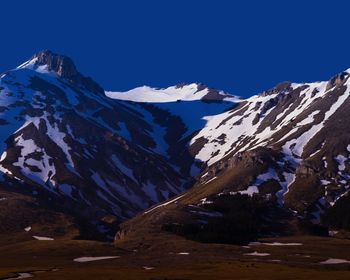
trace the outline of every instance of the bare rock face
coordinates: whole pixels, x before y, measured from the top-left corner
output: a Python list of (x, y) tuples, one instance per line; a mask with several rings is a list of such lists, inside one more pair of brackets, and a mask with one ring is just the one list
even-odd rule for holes
[(328, 83), (326, 89), (328, 90), (334, 87), (338, 87), (344, 84), (345, 80), (348, 79), (349, 75), (349, 74), (345, 72), (341, 72), (343, 73), (338, 74), (332, 78), (331, 79)]
[(317, 171), (312, 167), (306, 164), (301, 164), (298, 168), (296, 172), (301, 176), (310, 176), (314, 175)]
[(39, 52), (32, 57), (32, 59), (37, 59), (36, 65), (45, 65), (49, 71), (53, 71), (57, 73), (57, 75), (64, 79), (66, 79), (73, 83), (77, 85), (83, 86), (92, 92), (96, 92), (104, 95), (104, 90), (94, 81), (90, 77), (85, 77), (79, 73), (72, 59), (66, 56), (53, 53), (49, 50), (44, 50)]
[(47, 65), (49, 71), (53, 71), (57, 73), (60, 77), (69, 79), (71, 80), (78, 76), (79, 74), (73, 62), (70, 58), (65, 56), (52, 53), (50, 50), (45, 50), (33, 55), (35, 56), (32, 57), (37, 59), (37, 64), (40, 65)]

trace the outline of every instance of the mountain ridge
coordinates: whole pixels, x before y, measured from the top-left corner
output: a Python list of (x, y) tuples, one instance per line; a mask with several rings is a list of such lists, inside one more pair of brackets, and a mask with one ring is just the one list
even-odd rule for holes
[[(113, 236), (117, 225), (135, 216), (126, 226), (138, 229), (139, 216), (152, 226), (154, 217), (160, 226), (175, 229), (167, 222), (169, 213), (176, 213), (170, 220), (187, 228), (188, 223), (198, 231), (198, 220), (216, 223), (218, 218), (228, 221), (219, 209), (234, 210), (221, 206), (232, 200), (240, 203), (236, 196), (248, 197), (247, 203), (259, 204), (270, 217), (281, 217), (281, 224), (308, 223), (312, 226), (335, 226), (326, 218), (329, 210), (340, 201), (348, 199), (350, 172), (349, 148), (350, 134), (346, 125), (349, 104), (349, 69), (326, 81), (311, 83), (282, 83), (257, 95), (243, 99), (198, 83), (178, 85), (164, 89), (145, 87), (137, 88), (126, 93), (105, 91), (95, 82), (79, 73), (71, 59), (43, 50), (17, 68), (4, 73), (0, 79), (0, 109), (1, 185), (7, 187), (15, 185), (21, 191), (35, 200), (65, 205), (55, 209), (81, 221), (85, 221), (101, 235)], [(263, 224), (267, 217), (263, 215), (255, 222), (265, 230), (274, 224)], [(104, 222), (108, 215), (114, 216), (112, 226)], [(156, 211), (142, 212), (156, 204)], [(287, 232), (298, 231), (292, 226)], [(164, 206), (158, 206), (169, 198)], [(121, 233), (125, 224), (121, 224)]]
[[(236, 107), (226, 112), (207, 118), (206, 126), (191, 139), (190, 146), (197, 146), (195, 158), (204, 163), (204, 169), (191, 189), (177, 198), (152, 209), (123, 224), (117, 236), (117, 242), (130, 238), (135, 238), (156, 232), (169, 231), (179, 234), (191, 239), (200, 240), (205, 236), (206, 242), (221, 242), (226, 239), (230, 242), (240, 242), (234, 238), (240, 231), (236, 228), (225, 233), (225, 228), (235, 225), (238, 217), (228, 215), (227, 211), (234, 211), (234, 204), (238, 203), (237, 196), (245, 196), (262, 199), (261, 203), (266, 204), (266, 212), (275, 213), (275, 218), (264, 216), (254, 229), (269, 235), (292, 234), (298, 232), (326, 232), (326, 228), (349, 229), (348, 215), (344, 215), (346, 201), (349, 201), (349, 148), (350, 135), (345, 121), (348, 117), (349, 99), (349, 70), (334, 76), (329, 81), (301, 84), (285, 83), (263, 93), (246, 99)], [(283, 230), (271, 229), (279, 223), (277, 217), (286, 215), (290, 217), (281, 224), (289, 225)], [(275, 220), (274, 224), (267, 225), (266, 219)], [(340, 200), (342, 207), (333, 208)], [(232, 205), (228, 207), (222, 205), (231, 201)], [(256, 231), (250, 238), (257, 238)]]

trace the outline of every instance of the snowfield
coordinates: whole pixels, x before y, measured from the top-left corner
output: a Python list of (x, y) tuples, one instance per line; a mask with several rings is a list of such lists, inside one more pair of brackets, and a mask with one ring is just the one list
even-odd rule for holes
[[(192, 82), (192, 84), (181, 86), (174, 86), (163, 89), (158, 89), (147, 86), (140, 87), (130, 90), (126, 92), (120, 92), (106, 91), (105, 94), (109, 97), (115, 99), (131, 101), (136, 102), (157, 103), (161, 103), (181, 101), (190, 101), (199, 100), (206, 96), (209, 92), (208, 87), (198, 91), (198, 84)], [(228, 101), (236, 102), (240, 99), (234, 96), (229, 96), (220, 90), (219, 94), (223, 96)]]

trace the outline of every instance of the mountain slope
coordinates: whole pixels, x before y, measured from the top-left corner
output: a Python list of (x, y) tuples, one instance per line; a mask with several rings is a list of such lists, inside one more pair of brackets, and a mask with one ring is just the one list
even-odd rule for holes
[(156, 152), (168, 158), (173, 162), (180, 167), (182, 171), (192, 177), (198, 175), (202, 167), (202, 162), (194, 159), (196, 152), (196, 147), (188, 147), (190, 142), (196, 134), (206, 126), (206, 122), (205, 118), (220, 114), (237, 106), (240, 101), (237, 97), (209, 88), (202, 84), (195, 84), (185, 85), (184, 84), (164, 89), (155, 89), (147, 87), (139, 88), (124, 93), (116, 92), (106, 92), (106, 95), (117, 100), (124, 100), (123, 104), (140, 113), (143, 117), (153, 128), (154, 133), (154, 138), (158, 144)]
[[(219, 225), (224, 226), (226, 233), (237, 234), (237, 227), (229, 231), (227, 227), (237, 224), (249, 210), (242, 210), (237, 216), (235, 206), (243, 200), (248, 200), (244, 205), (250, 205), (250, 209), (260, 210), (252, 217), (257, 217), (256, 224), (250, 228), (252, 236), (263, 235), (289, 234), (303, 230), (318, 230), (313, 225), (342, 228), (343, 224), (348, 223), (348, 216), (340, 210), (332, 211), (337, 204), (346, 205), (343, 201), (348, 201), (349, 180), (350, 132), (346, 124), (349, 117), (350, 102), (349, 71), (345, 71), (326, 82), (300, 84), (284, 83), (259, 95), (241, 101), (238, 106), (226, 112), (206, 118), (206, 126), (190, 140), (190, 147), (196, 147), (195, 159), (203, 163), (206, 167), (191, 190), (175, 199), (147, 211), (122, 225), (118, 238), (128, 236), (143, 236), (147, 233), (166, 229), (195, 239), (202, 235), (214, 242), (226, 237), (219, 234), (220, 229)], [(330, 217), (338, 221), (332, 223)]]
[(123, 220), (132, 216), (141, 210), (181, 192), (189, 178), (170, 162), (156, 152), (158, 144), (154, 138), (154, 129), (140, 113), (122, 103), (106, 97), (102, 88), (94, 81), (81, 75), (69, 58), (46, 51), (34, 55), (32, 59), (15, 69), (1, 75), (0, 86), (0, 144), (1, 154), (0, 167), (2, 184), (6, 186), (23, 184), (23, 191), (39, 198), (44, 197), (54, 201), (63, 200), (68, 211), (75, 211), (74, 215), (80, 215), (95, 222), (107, 214), (112, 214)]

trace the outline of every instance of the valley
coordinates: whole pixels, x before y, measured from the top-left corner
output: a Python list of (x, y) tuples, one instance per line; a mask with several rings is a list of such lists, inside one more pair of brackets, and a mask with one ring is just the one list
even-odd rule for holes
[[(164, 279), (172, 280), (179, 279), (292, 279), (349, 279), (349, 263), (340, 262), (350, 260), (349, 248), (350, 242), (346, 240), (305, 236), (285, 238), (264, 239), (264, 243), (274, 244), (274, 242), (287, 245), (271, 246), (262, 244), (250, 245), (249, 248), (235, 245), (205, 244), (187, 241), (173, 236), (164, 236), (147, 239), (141, 244), (129, 243), (114, 245), (102, 242), (58, 239), (54, 241), (43, 241), (31, 240), (15, 244), (1, 246), (2, 253), (1, 257), (0, 280), (15, 276), (15, 272), (29, 273), (33, 275), (33, 279)], [(118, 256), (118, 258), (92, 261), (88, 262), (77, 262), (73, 259), (88, 256)], [(338, 259), (334, 264), (321, 264), (329, 259)], [(288, 245), (289, 244), (303, 244), (301, 245)]]

